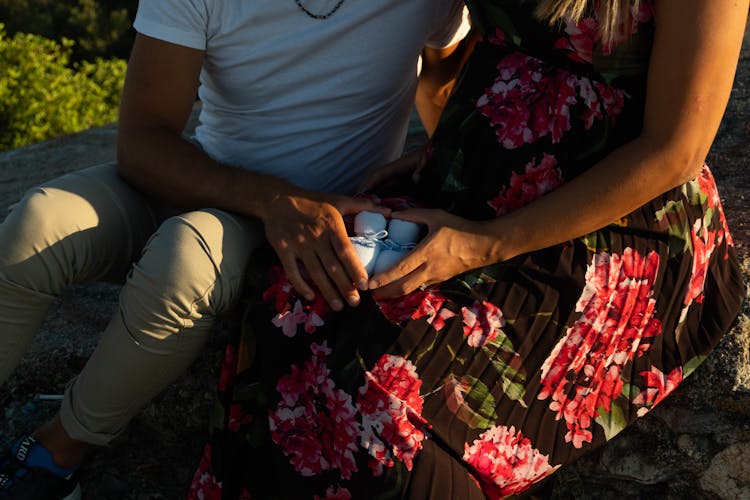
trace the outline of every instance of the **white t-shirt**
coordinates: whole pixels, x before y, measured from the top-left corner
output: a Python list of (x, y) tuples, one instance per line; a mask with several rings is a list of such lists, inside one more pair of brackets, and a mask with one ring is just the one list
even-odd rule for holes
[[(401, 155), (415, 95), (417, 59), (424, 46), (445, 47), (462, 38), (469, 29), (459, 0), (346, 0), (328, 20), (311, 19), (291, 0), (140, 0), (134, 27), (139, 33), (176, 44), (206, 51), (199, 94), (203, 106), (195, 138), (212, 158), (220, 162), (286, 178), (303, 187), (322, 191), (351, 192), (369, 169), (389, 162)], [(300, 0), (313, 13), (327, 13), (339, 0)]]

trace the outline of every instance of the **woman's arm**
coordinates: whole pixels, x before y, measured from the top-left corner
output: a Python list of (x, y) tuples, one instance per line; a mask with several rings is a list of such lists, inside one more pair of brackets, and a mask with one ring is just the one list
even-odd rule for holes
[(443, 109), (455, 85), (458, 74), (479, 40), (478, 32), (471, 31), (463, 40), (449, 47), (442, 49), (425, 47), (422, 53), (422, 66), (415, 100), (416, 108), (427, 134), (431, 136), (436, 128)]
[(431, 231), (421, 245), (398, 265), (371, 280), (370, 288), (379, 288), (377, 295), (387, 297), (408, 293), (422, 284), (436, 283), (473, 268), (505, 260), (519, 254), (541, 249), (589, 233), (617, 220), (661, 194), (697, 176), (703, 164), (719, 125), (729, 98), (748, 12), (748, 0), (656, 0), (656, 33), (650, 64), (643, 132), (638, 138), (613, 152), (589, 170), (545, 196), (505, 216), (487, 222), (472, 222), (438, 211), (403, 212), (399, 217), (427, 224)]

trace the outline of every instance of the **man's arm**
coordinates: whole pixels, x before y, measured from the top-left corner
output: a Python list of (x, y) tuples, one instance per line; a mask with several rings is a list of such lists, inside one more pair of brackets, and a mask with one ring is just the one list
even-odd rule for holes
[(290, 281), (297, 291), (307, 298), (315, 296), (313, 290), (302, 276), (299, 263), (303, 264), (312, 280), (334, 309), (342, 308), (342, 298), (354, 306), (359, 300), (354, 283), (365, 289), (367, 281), (367, 275), (348, 239), (341, 215), (375, 209), (369, 201), (307, 191), (279, 178), (221, 164), (213, 160), (196, 146), (185, 140), (181, 134), (193, 106), (204, 56), (204, 52), (138, 34), (136, 39), (129, 64), (122, 98), (118, 134), (118, 167), (121, 175), (138, 188), (171, 204), (185, 209), (213, 207), (260, 219), (265, 225), (267, 237), (279, 256)]

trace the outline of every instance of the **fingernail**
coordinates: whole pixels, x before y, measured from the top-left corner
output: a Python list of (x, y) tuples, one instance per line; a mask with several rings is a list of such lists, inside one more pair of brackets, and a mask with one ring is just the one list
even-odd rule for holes
[(379, 281), (373, 280), (371, 280), (368, 285), (368, 288), (371, 289), (379, 288), (380, 284)]
[(307, 301), (313, 301), (315, 299), (315, 295), (311, 293), (304, 296)]
[(358, 294), (354, 294), (349, 296), (348, 301), (349, 305), (353, 307), (358, 305), (360, 302), (360, 298)]
[(357, 288), (360, 290), (364, 291), (368, 289), (368, 280), (366, 279), (360, 279), (357, 283)]
[(337, 300), (332, 301), (331, 306), (334, 310), (339, 311), (343, 309), (343, 304), (340, 300), (336, 299)]

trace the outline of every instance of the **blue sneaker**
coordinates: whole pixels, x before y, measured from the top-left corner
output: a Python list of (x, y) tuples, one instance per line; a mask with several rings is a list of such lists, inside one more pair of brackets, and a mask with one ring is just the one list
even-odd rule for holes
[(0, 500), (81, 500), (81, 490), (76, 477), (77, 467), (69, 469), (58, 467), (52, 460), (51, 453), (32, 436), (25, 436), (17, 441), (13, 447), (11, 453), (0, 461)]

